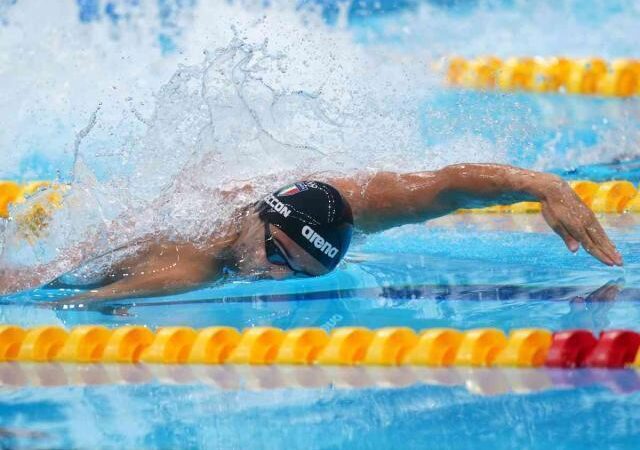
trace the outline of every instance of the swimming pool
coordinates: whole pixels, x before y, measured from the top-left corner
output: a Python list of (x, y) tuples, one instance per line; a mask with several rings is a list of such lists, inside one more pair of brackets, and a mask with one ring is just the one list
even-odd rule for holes
[[(633, 370), (606, 370), (595, 376), (585, 369), (553, 378), (542, 369), (532, 369), (519, 384), (496, 369), (456, 369), (411, 377), (390, 373), (334, 373), (331, 384), (291, 383), (264, 367), (238, 368), (230, 374), (197, 375), (171, 374), (177, 369), (155, 369), (153, 378), (119, 375), (112, 371), (106, 382), (74, 374), (74, 368), (59, 373), (34, 375), (27, 364), (27, 386), (5, 387), (2, 394), (2, 422), (10, 429), (44, 433), (33, 437), (19, 434), (5, 440), (13, 446), (109, 447), (115, 442), (124, 447), (152, 447), (275, 448), (286, 445), (314, 448), (339, 447), (371, 448), (422, 447), (427, 443), (436, 448), (472, 448), (483, 442), (503, 448), (548, 448), (562, 441), (563, 448), (580, 448), (605, 442), (612, 448), (632, 448), (637, 440), (638, 393), (640, 378)], [(583, 328), (596, 331), (615, 328), (638, 329), (638, 279), (633, 275), (639, 262), (633, 255), (637, 223), (609, 224), (626, 260), (625, 270), (602, 269), (585, 255), (566, 255), (561, 243), (551, 233), (505, 231), (500, 217), (482, 217), (489, 231), (466, 225), (409, 227), (376, 237), (356, 247), (344, 270), (322, 279), (236, 284), (167, 298), (105, 303), (95, 311), (37, 309), (32, 302), (62, 294), (40, 290), (5, 299), (2, 306), (2, 322), (24, 325), (59, 324), (66, 327), (97, 323), (109, 325), (142, 324), (153, 327), (178, 324), (189, 326), (229, 325), (240, 328), (267, 325), (285, 328), (308, 326), (326, 327), (360, 325), (369, 327), (406, 326), (417, 329), (445, 326), (457, 328), (494, 327), (506, 330), (524, 327), (545, 327), (553, 330)], [(618, 284), (613, 290), (597, 290), (608, 283)]]
[[(7, 448), (411, 448), (636, 448), (639, 437), (640, 376), (633, 370), (584, 370), (451, 368), (259, 367), (104, 366), (23, 363), (0, 367), (0, 443)], [(537, 215), (458, 215), (356, 239), (343, 266), (331, 275), (314, 279), (228, 283), (175, 296), (106, 302), (86, 308), (42, 307), (38, 304), (71, 294), (66, 290), (40, 289), (0, 298), (0, 323), (30, 327), (42, 324), (69, 327), (84, 324), (206, 327), (220, 324), (241, 328), (260, 326), (333, 328), (356, 325), (373, 328), (404, 326), (417, 330), (434, 327), (510, 329), (536, 327), (558, 330), (580, 328), (596, 331), (618, 328), (640, 330), (639, 218), (632, 214), (601, 215), (604, 224), (626, 260), (624, 268), (605, 268), (582, 251), (572, 256)], [(421, 137), (434, 151), (422, 153), (414, 147), (403, 156), (432, 158), (435, 164), (449, 162), (447, 148), (456, 160), (489, 158), (555, 171), (570, 179), (625, 179), (637, 184), (638, 101), (455, 91), (436, 89), (419, 102)], [(576, 10), (584, 9), (569, 2), (563, 5), (579, 31), (586, 22), (596, 30), (584, 47), (607, 56), (631, 50), (634, 37), (626, 23), (638, 14), (632, 7), (593, 5), (593, 16), (583, 17)], [(9, 164), (1, 176), (16, 179), (54, 178), (56, 169), (70, 166), (70, 154), (24, 151), (17, 164)], [(459, 19), (464, 25), (495, 12), (495, 26), (507, 17), (527, 15), (529, 6), (497, 3), (478, 14), (472, 7), (455, 20), (441, 18), (451, 13), (430, 4), (418, 9), (417, 16), (435, 18), (436, 30)], [(361, 39), (382, 36), (396, 46), (395, 36), (387, 37), (390, 25), (405, 26), (409, 16), (376, 17), (352, 25)], [(540, 38), (547, 52), (575, 52), (580, 40), (569, 40), (565, 45)], [(507, 53), (537, 51), (535, 42), (500, 44), (497, 51)], [(98, 180), (115, 167), (107, 154), (96, 173)], [(108, 141), (98, 128), (98, 137), (86, 146), (105, 152), (97, 145)], [(614, 23), (622, 31), (607, 41), (603, 33)], [(459, 47), (443, 38), (434, 46), (459, 51)], [(526, 33), (535, 36), (541, 20), (534, 17)], [(561, 17), (543, 8), (539, 14), (553, 22)], [(472, 47), (488, 50), (475, 40)], [(610, 41), (620, 44), (612, 51)]]

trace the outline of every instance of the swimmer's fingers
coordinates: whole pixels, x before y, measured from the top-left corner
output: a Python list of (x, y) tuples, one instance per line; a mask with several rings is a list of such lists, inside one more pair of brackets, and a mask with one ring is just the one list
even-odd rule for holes
[(594, 213), (584, 206), (577, 210), (575, 214), (579, 217), (580, 226), (576, 230), (577, 236), (585, 249), (591, 254), (608, 265), (622, 265), (622, 258), (598, 221)]
[(586, 227), (581, 227), (575, 230), (576, 236), (582, 245), (585, 250), (597, 259), (607, 265), (612, 266), (617, 264), (613, 259), (609, 257), (605, 251), (590, 237)]
[[(601, 262), (607, 265), (612, 266), (617, 264), (617, 260), (609, 255), (597, 242), (592, 239), (587, 230), (585, 222), (592, 224), (587, 215), (587, 220), (583, 220), (576, 218), (574, 213), (570, 212), (567, 215), (563, 209), (557, 212), (548, 207), (543, 207), (542, 212), (546, 221), (553, 230), (564, 240), (565, 244), (570, 251), (574, 252), (578, 250), (578, 243), (582, 245), (585, 250)], [(597, 222), (594, 215), (593, 221)], [(565, 220), (560, 219), (565, 217)], [(555, 217), (560, 216), (561, 218)]]
[(620, 254), (617, 250), (615, 246), (609, 238), (604, 230), (593, 214), (591, 212), (592, 218), (585, 228), (587, 233), (593, 242), (597, 244), (606, 255), (617, 265), (622, 266), (623, 262)]
[(575, 249), (575, 243), (569, 236), (580, 243), (587, 252), (605, 264), (610, 265), (622, 265), (622, 259), (612, 243), (600, 225), (595, 215), (580, 199), (566, 183), (560, 183), (550, 187), (545, 198), (542, 202), (542, 211), (545, 218), (551, 227), (562, 236), (570, 250)]
[(544, 218), (547, 223), (552, 229), (557, 234), (562, 238), (566, 246), (571, 252), (575, 253), (579, 248), (580, 242), (575, 238), (574, 238), (564, 225), (551, 214), (550, 214), (546, 208), (543, 208), (542, 212)]
[(567, 230), (565, 226), (559, 223), (557, 229), (558, 230), (554, 229), (561, 237), (564, 241), (569, 251), (573, 253), (577, 252), (580, 246), (580, 242)]

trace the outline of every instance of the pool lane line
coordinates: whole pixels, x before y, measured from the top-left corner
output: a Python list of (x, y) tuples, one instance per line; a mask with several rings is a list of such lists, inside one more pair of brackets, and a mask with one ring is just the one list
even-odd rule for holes
[(110, 328), (100, 325), (83, 325), (67, 330), (57, 326), (40, 326), (26, 329), (11, 325), (1, 325), (0, 330), (0, 361), (40, 362), (97, 363), (201, 364), (358, 366), (503, 367), (597, 368), (620, 369), (634, 366), (640, 368), (640, 333), (630, 330), (615, 329), (602, 331), (596, 338), (590, 330), (578, 329), (555, 331), (539, 328), (512, 329), (507, 335), (498, 328), (481, 328), (462, 330), (447, 328), (428, 328), (418, 332), (406, 327), (388, 327), (376, 329), (355, 326), (334, 328), (330, 333), (321, 328), (310, 327), (285, 329), (264, 326), (239, 329), (226, 326), (213, 326), (199, 329), (183, 326), (159, 327), (154, 331), (142, 326), (125, 326)]
[(503, 60), (495, 56), (488, 55), (470, 59), (456, 56), (450, 57), (446, 63), (446, 67), (438, 66), (433, 67), (444, 72), (448, 86), (487, 91), (545, 93), (626, 98), (640, 95), (640, 59), (620, 58), (610, 61), (599, 57), (585, 58), (571, 58), (562, 56), (548, 57), (513, 57)]
[(394, 300), (461, 301), (481, 302), (492, 301), (511, 301), (515, 300), (565, 302), (575, 301), (587, 303), (628, 301), (640, 301), (640, 288), (617, 288), (617, 280), (612, 280), (601, 286), (576, 286), (544, 287), (513, 285), (412, 285), (325, 290), (313, 292), (212, 297), (197, 299), (181, 299), (161, 301), (153, 301), (142, 298), (125, 302), (121, 300), (103, 300), (97, 301), (65, 303), (64, 297), (54, 302), (46, 302), (32, 301), (28, 303), (22, 302), (2, 301), (0, 305), (25, 305), (70, 311), (78, 311), (107, 309), (175, 306), (180, 305), (251, 303), (272, 302), (327, 301), (338, 299), (373, 299), (382, 298)]

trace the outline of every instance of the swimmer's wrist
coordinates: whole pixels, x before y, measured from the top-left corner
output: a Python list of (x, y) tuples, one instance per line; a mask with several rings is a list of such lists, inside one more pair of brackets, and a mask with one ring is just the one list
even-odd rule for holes
[(525, 192), (534, 197), (539, 201), (544, 201), (559, 191), (562, 190), (568, 186), (562, 178), (554, 174), (539, 172), (534, 172), (535, 175), (532, 177), (532, 181)]

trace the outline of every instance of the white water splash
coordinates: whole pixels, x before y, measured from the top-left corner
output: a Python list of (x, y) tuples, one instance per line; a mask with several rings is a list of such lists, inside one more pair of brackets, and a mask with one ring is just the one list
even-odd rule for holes
[[(62, 177), (73, 182), (62, 210), (56, 211), (45, 236), (29, 247), (20, 237), (16, 223), (9, 223), (3, 257), (21, 264), (50, 261), (90, 236), (97, 240), (87, 254), (97, 254), (151, 232), (196, 239), (211, 233), (235, 208), (257, 198), (241, 194), (226, 202), (220, 191), (252, 183), (260, 194), (298, 177), (325, 171), (348, 172), (397, 166), (397, 152), (424, 153), (417, 118), (417, 88), (423, 72), (421, 65), (398, 68), (380, 67), (380, 62), (353, 43), (348, 32), (329, 29), (311, 15), (303, 25), (299, 14), (287, 8), (255, 9), (225, 4), (203, 4), (183, 33), (181, 51), (163, 58), (154, 43), (137, 38), (136, 25), (119, 31), (115, 40), (109, 24), (75, 24), (70, 1), (59, 15), (62, 21), (38, 31), (34, 21), (44, 20), (39, 2), (26, 1), (11, 11), (2, 33), (12, 37), (25, 28), (41, 37), (25, 61), (18, 57), (25, 45), (16, 38), (4, 47), (10, 69), (4, 72), (5, 85), (15, 85), (15, 90), (3, 90), (5, 104), (18, 105), (19, 115), (4, 109), (10, 132), (3, 136), (2, 147), (23, 149), (10, 155), (6, 167), (18, 166), (30, 152), (45, 153), (58, 167)], [(430, 160), (416, 161), (415, 168), (429, 166)], [(47, 67), (41, 71), (26, 71), (38, 65)], [(61, 261), (55, 271), (69, 270)], [(30, 202), (16, 208), (29, 208)]]

